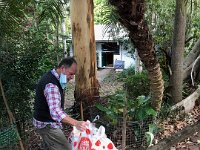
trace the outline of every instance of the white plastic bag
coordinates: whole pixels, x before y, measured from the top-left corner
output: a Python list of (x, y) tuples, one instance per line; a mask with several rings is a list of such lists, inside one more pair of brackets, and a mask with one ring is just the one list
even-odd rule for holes
[(72, 145), (72, 150), (117, 150), (112, 141), (108, 138), (107, 137), (105, 133), (105, 128), (102, 126), (101, 126), (98, 128), (96, 128), (94, 124), (89, 121), (87, 121), (89, 124), (88, 128), (83, 132), (79, 131), (76, 127), (73, 127), (73, 129), (69, 137), (69, 140)]

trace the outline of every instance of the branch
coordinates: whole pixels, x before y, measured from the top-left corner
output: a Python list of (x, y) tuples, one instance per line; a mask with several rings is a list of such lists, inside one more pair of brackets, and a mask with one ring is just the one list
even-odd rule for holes
[(5, 96), (5, 94), (2, 83), (1, 78), (0, 81), (0, 85), (1, 91), (3, 98), (4, 103), (6, 107), (6, 108), (10, 121), (11, 124), (15, 122), (15, 119), (9, 107), (8, 102)]
[(185, 42), (186, 45), (190, 40), (191, 40), (195, 38), (196, 38), (196, 36), (192, 36), (188, 38)]
[(194, 82), (193, 75), (194, 68), (196, 64), (200, 58), (200, 55), (199, 55), (194, 62), (192, 67), (191, 74), (192, 85), (194, 86)]
[[(15, 121), (15, 119), (9, 107), (7, 99), (6, 99), (3, 87), (1, 79), (0, 80), (0, 85), (1, 91), (5, 105), (8, 113), (11, 124), (13, 124)], [(16, 131), (18, 136), (19, 143), (21, 150), (24, 150), (24, 148), (20, 135), (19, 137), (19, 133), (16, 127)]]
[(198, 56), (199, 56), (200, 52), (200, 38), (199, 38), (192, 49), (186, 57), (183, 64), (183, 68), (184, 72), (183, 73), (183, 80), (187, 78), (188, 76), (189, 74), (190, 76), (190, 70), (192, 67), (192, 65), (191, 65)]
[(200, 48), (199, 50), (200, 46), (200, 38), (199, 38), (192, 49), (186, 57), (184, 61), (183, 66), (184, 69), (188, 67), (189, 65), (190, 67), (190, 65), (199, 54), (200, 52)]
[(200, 86), (198, 89), (189, 96), (180, 102), (176, 104), (173, 106), (172, 106), (171, 110), (174, 110), (182, 106), (184, 106), (184, 109), (186, 113), (190, 112), (194, 107), (195, 106), (195, 102), (200, 96)]

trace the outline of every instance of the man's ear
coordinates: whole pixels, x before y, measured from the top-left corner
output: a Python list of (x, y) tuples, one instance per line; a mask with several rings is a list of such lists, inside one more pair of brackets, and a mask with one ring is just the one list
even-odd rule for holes
[(65, 67), (63, 64), (61, 67), (61, 71), (62, 71), (66, 68)]

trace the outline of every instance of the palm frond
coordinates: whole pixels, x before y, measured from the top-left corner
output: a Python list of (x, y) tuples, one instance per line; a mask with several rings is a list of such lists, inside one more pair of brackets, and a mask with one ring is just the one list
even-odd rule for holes
[(41, 5), (42, 9), (39, 15), (39, 22), (41, 22), (46, 19), (49, 19), (49, 17), (54, 24), (55, 25), (60, 22), (62, 17), (63, 17), (62, 13), (63, 7), (63, 2), (66, 2), (62, 0), (57, 1), (55, 0), (45, 0), (47, 1), (43, 1), (39, 3), (39, 8)]

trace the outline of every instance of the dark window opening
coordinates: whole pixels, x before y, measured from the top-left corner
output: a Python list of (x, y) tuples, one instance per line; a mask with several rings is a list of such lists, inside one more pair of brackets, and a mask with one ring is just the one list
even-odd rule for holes
[(111, 52), (115, 55), (119, 55), (119, 45), (117, 45), (117, 42), (106, 42), (108, 43), (103, 43), (102, 46), (102, 51), (105, 52)]

